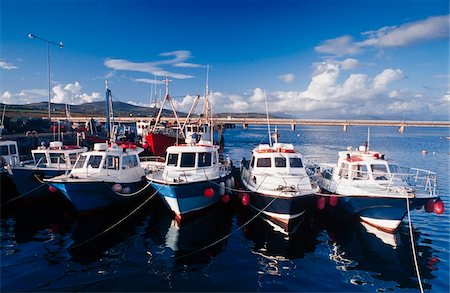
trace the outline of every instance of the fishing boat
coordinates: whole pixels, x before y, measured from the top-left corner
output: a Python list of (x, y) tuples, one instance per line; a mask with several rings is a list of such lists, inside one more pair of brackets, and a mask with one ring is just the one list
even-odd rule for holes
[(141, 163), (139, 155), (145, 149), (138, 147), (132, 143), (125, 143), (118, 146), (115, 142), (115, 137), (114, 132), (111, 93), (106, 82), (106, 128), (110, 142), (96, 143), (92, 151), (86, 152), (79, 156), (72, 170), (67, 174), (44, 180), (52, 187), (60, 191), (74, 206), (79, 212), (83, 212), (96, 209), (101, 208), (115, 204), (120, 204), (136, 200), (149, 193), (150, 186), (145, 179), (145, 170), (149, 162), (145, 162)]
[(20, 198), (27, 199), (49, 196), (54, 190), (48, 190), (47, 186), (43, 180), (58, 176), (70, 171), (79, 155), (87, 151), (87, 148), (74, 145), (64, 145), (59, 141), (51, 141), (47, 147), (44, 143), (35, 149), (31, 150), (32, 159), (28, 161), (23, 161), (18, 164), (11, 165), (11, 179), (14, 184)]
[(401, 223), (409, 208), (411, 209), (426, 206), (427, 210), (434, 210), (438, 213), (443, 213), (443, 204), (436, 192), (436, 184), (437, 178), (435, 173), (430, 171), (416, 168), (410, 168), (405, 171), (396, 163), (388, 159), (381, 152), (369, 150), (369, 142), (363, 146), (359, 146), (356, 150), (350, 147), (345, 151), (339, 151), (337, 164), (317, 164), (320, 179), (319, 184), (322, 190), (321, 196), (318, 200), (318, 209), (324, 209), (326, 202), (332, 208), (350, 215), (356, 216), (363, 222), (386, 232), (394, 232)]
[(79, 157), (70, 173), (43, 180), (52, 187), (60, 191), (74, 206), (79, 212), (83, 212), (116, 204), (124, 203), (138, 199), (149, 193), (149, 185), (145, 180), (145, 168), (141, 164), (139, 156), (143, 149), (130, 144), (119, 147), (114, 143), (96, 143), (93, 150), (82, 154)]
[(231, 162), (219, 162), (219, 146), (215, 145), (209, 140), (200, 139), (197, 143), (188, 139), (186, 144), (168, 147), (165, 163), (161, 165), (148, 174), (146, 178), (178, 219), (193, 213), (198, 212), (216, 203), (223, 197), (227, 198), (226, 188), (230, 189), (232, 184), (231, 173)]
[[(220, 146), (214, 144), (213, 133), (213, 126), (211, 110), (208, 98), (208, 91), (206, 91), (205, 98), (205, 104), (201, 118), (197, 123), (197, 127), (185, 127), (185, 143), (168, 147), (166, 151), (166, 159), (164, 164), (158, 166), (146, 176), (149, 182), (172, 211), (177, 219), (185, 218), (189, 215), (199, 212), (223, 199), (225, 201), (229, 200), (229, 195), (232, 185), (232, 168), (231, 161), (227, 160), (225, 161), (219, 160), (219, 154)], [(193, 105), (190, 112), (191, 113), (194, 107)], [(191, 130), (196, 131), (191, 134)], [(184, 126), (188, 126), (185, 122)]]
[[(0, 139), (0, 195), (2, 204), (7, 202), (14, 197), (16, 191), (13, 184), (11, 180), (12, 170), (12, 166), (17, 166), (20, 162), (20, 160), (17, 143), (16, 141), (9, 140), (1, 141)], [(0, 129), (0, 135), (1, 133), (1, 127)]]
[(243, 195), (243, 200), (244, 204), (248, 204), (259, 213), (276, 225), (288, 234), (295, 232), (296, 227), (301, 223), (308, 210), (314, 208), (315, 198), (315, 194), (319, 189), (317, 185), (308, 175), (304, 167), (303, 156), (296, 150), (292, 144), (285, 144), (276, 142), (272, 145), (268, 144), (261, 144), (253, 149), (250, 162), (246, 161), (245, 158), (241, 161), (240, 172), (240, 180), (244, 188), (250, 192)]

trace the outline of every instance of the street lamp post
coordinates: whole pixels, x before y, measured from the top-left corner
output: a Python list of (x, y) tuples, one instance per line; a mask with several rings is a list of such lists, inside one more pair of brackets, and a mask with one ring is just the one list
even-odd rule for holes
[(47, 43), (47, 49), (48, 69), (48, 116), (49, 122), (51, 119), (51, 90), (50, 71), (50, 44), (56, 45), (57, 46), (61, 48), (64, 48), (64, 46), (63, 42), (56, 43), (34, 35), (30, 33), (28, 36), (29, 38), (42, 40), (43, 41)]

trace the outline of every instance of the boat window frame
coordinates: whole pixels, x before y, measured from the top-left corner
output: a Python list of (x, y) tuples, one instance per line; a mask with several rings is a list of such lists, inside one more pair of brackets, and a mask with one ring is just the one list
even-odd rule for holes
[(81, 154), (77, 159), (77, 160), (74, 166), (74, 169), (82, 169), (84, 166), (86, 162), (86, 160), (88, 156), (86, 155)]
[(15, 144), (10, 144), (9, 147), (9, 154), (11, 155), (15, 155), (19, 152), (17, 152), (17, 148)]
[[(287, 162), (286, 157), (281, 156), (279, 157), (275, 157), (274, 160), (274, 164), (275, 168), (286, 168), (287, 166)], [(281, 165), (277, 164), (281, 162), (282, 163)]]
[[(270, 157), (259, 157), (258, 159), (257, 157), (256, 166), (258, 168), (272, 168), (272, 161)], [(263, 162), (269, 162), (269, 164), (267, 165), (260, 165), (260, 162), (261, 160), (261, 164)]]
[(197, 163), (199, 168), (206, 167), (211, 167), (213, 162), (213, 153), (211, 152), (201, 152), (197, 153), (198, 160)]
[[(183, 152), (182, 154), (181, 152), (179, 167), (182, 168), (195, 168), (196, 166), (196, 161), (197, 153), (195, 152)], [(191, 160), (189, 161), (183, 161), (187, 159)]]
[(48, 162), (46, 153), (44, 152), (33, 152), (32, 155), (33, 159), (35, 164), (46, 164)]
[(51, 165), (52, 164), (65, 164), (66, 160), (65, 159), (65, 154), (61, 152), (49, 152), (49, 157)]
[[(105, 161), (103, 165), (103, 169), (114, 170), (119, 170), (120, 168), (120, 156), (114, 155), (106, 155), (105, 157)], [(111, 159), (111, 163), (110, 165), (110, 161)]]
[[(352, 166), (351, 172), (352, 174), (352, 179), (355, 180), (367, 180), (370, 178), (367, 164), (355, 164), (353, 165)], [(362, 171), (362, 167), (366, 169)], [(356, 166), (356, 170), (355, 168)]]
[(341, 162), (341, 164), (339, 170), (338, 177), (341, 178), (347, 179), (349, 178), (348, 175), (350, 167), (348, 163), (346, 162)]
[(168, 153), (167, 156), (167, 161), (166, 165), (169, 166), (173, 167), (177, 167), (178, 165), (179, 154), (177, 153)]
[[(102, 164), (103, 159), (104, 161), (104, 156), (102, 155), (93, 154), (91, 155), (90, 155), (88, 160), (87, 163), (87, 167), (89, 167), (95, 169), (99, 169)], [(92, 164), (95, 163), (95, 165)]]
[[(1, 156), (5, 156), (9, 155), (9, 146), (7, 145), (1, 145), (0, 148), (0, 154)], [(5, 152), (6, 150), (6, 154)]]
[[(299, 157), (289, 157), (289, 167), (292, 168), (303, 168), (303, 162), (301, 158)], [(293, 160), (298, 160), (300, 163), (299, 167), (298, 165), (293, 165), (292, 162)]]
[[(385, 164), (379, 163), (375, 163), (377, 164), (370, 164), (370, 169), (374, 180), (388, 180), (390, 176), (388, 166)], [(376, 170), (378, 171), (377, 173), (374, 169), (374, 166), (383, 166), (385, 170), (384, 172), (380, 172), (380, 170)], [(378, 176), (378, 174), (380, 175), (382, 176)]]

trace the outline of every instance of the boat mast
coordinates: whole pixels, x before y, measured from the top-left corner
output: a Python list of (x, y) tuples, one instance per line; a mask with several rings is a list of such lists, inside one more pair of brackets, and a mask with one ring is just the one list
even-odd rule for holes
[(265, 105), (266, 111), (267, 122), (268, 130), (269, 142), (269, 146), (272, 146), (272, 141), (271, 134), (270, 123), (268, 110), (267, 99), (265, 91), (264, 92)]
[(106, 94), (106, 125), (107, 137), (108, 139), (112, 139), (113, 137), (112, 133), (113, 129), (112, 124), (114, 123), (113, 120), (112, 98), (112, 95), (110, 90), (108, 87), (108, 82), (106, 79), (105, 83), (106, 89), (105, 96)]

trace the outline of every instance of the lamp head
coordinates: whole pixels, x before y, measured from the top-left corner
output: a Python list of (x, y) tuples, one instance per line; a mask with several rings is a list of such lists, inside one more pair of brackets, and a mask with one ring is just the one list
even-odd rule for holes
[(30, 33), (28, 36), (30, 38), (35, 38), (35, 36), (34, 35)]
[(62, 41), (59, 42), (59, 47), (62, 48), (64, 48), (64, 45)]

